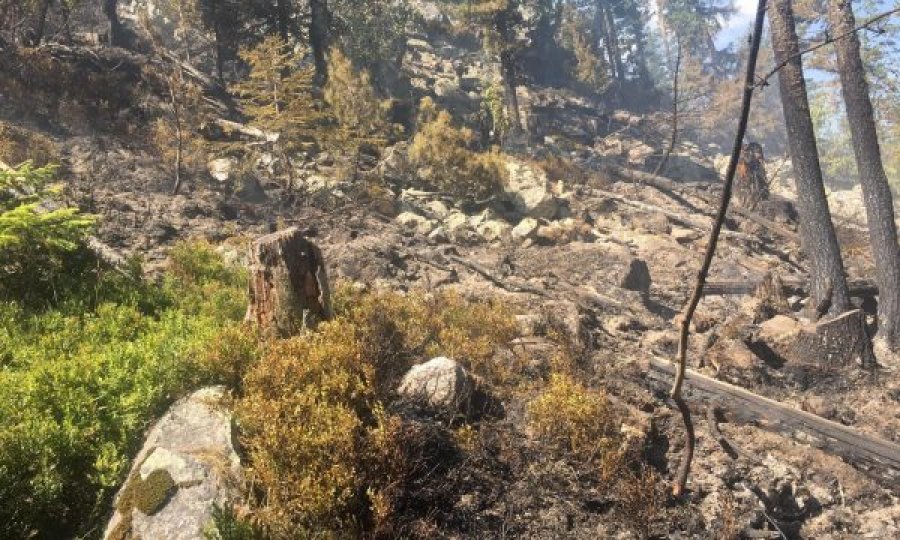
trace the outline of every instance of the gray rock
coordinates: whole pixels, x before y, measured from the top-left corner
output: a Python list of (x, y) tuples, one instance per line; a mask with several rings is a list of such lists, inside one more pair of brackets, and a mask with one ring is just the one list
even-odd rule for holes
[(407, 230), (414, 231), (418, 234), (427, 236), (435, 227), (435, 223), (427, 218), (412, 212), (403, 212), (395, 218), (395, 221), (402, 227)]
[(211, 176), (220, 182), (225, 182), (229, 180), (235, 163), (231, 158), (219, 158), (211, 161), (207, 164), (207, 168)]
[(557, 217), (563, 204), (561, 200), (552, 193), (546, 173), (542, 170), (521, 161), (510, 158), (506, 164), (509, 177), (503, 198), (512, 204), (521, 215), (534, 218), (553, 219)]
[[(125, 483), (115, 499), (115, 511), (104, 533), (104, 540), (148, 539), (193, 540), (203, 538), (203, 531), (211, 521), (211, 511), (214, 504), (227, 505), (243, 500), (238, 487), (242, 482), (242, 467), (232, 439), (232, 415), (221, 407), (226, 393), (224, 387), (212, 387), (200, 390), (176, 403), (151, 429)], [(161, 488), (157, 481), (161, 478), (165, 480)]]
[(411, 401), (423, 403), (440, 410), (449, 411), (458, 411), (466, 407), (475, 390), (476, 383), (472, 376), (459, 364), (454, 360), (444, 357), (438, 357), (413, 367), (404, 376), (398, 389), (398, 394)]
[(511, 234), (512, 239), (516, 241), (523, 241), (534, 237), (540, 224), (535, 218), (525, 218), (517, 225), (512, 229)]

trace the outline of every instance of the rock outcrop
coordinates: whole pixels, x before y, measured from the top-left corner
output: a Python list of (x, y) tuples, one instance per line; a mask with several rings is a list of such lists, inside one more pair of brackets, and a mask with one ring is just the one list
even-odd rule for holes
[(242, 468), (233, 439), (231, 414), (224, 409), (225, 388), (211, 387), (200, 390), (176, 403), (150, 430), (125, 483), (115, 498), (114, 513), (103, 536), (104, 540), (154, 539), (177, 540), (194, 540), (203, 538), (203, 530), (211, 524), (213, 505), (228, 505), (240, 500), (240, 487), (242, 483)]

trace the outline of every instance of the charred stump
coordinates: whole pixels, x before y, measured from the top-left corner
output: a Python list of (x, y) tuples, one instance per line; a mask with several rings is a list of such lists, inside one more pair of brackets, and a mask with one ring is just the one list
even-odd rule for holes
[(785, 361), (799, 365), (814, 366), (824, 369), (838, 369), (855, 366), (867, 369), (875, 367), (876, 362), (872, 349), (871, 340), (867, 329), (865, 312), (856, 309), (837, 316), (824, 319), (818, 322), (801, 322), (786, 316), (777, 316), (762, 324), (757, 334), (756, 353), (770, 351)]
[(281, 337), (293, 335), (303, 329), (311, 328), (320, 322), (332, 318), (330, 291), (325, 265), (319, 248), (305, 238), (297, 228), (290, 228), (261, 237), (253, 242), (250, 249), (250, 276), (249, 289), (250, 301), (245, 320), (257, 324), (262, 330), (272, 332)]

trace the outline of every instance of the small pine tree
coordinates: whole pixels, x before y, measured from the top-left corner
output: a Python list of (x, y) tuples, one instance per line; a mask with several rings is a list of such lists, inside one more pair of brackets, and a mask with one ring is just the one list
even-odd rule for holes
[(387, 138), (389, 127), (387, 116), (388, 103), (379, 99), (371, 83), (369, 73), (365, 70), (356, 70), (350, 59), (338, 49), (332, 49), (329, 56), (329, 79), (324, 90), (324, 98), (329, 107), (328, 112), (334, 116), (340, 127), (339, 139), (347, 146), (355, 146), (362, 142), (382, 142)]
[(84, 246), (84, 241), (96, 222), (93, 217), (82, 214), (75, 208), (52, 208), (53, 203), (59, 199), (60, 189), (51, 183), (54, 177), (54, 168), (49, 166), (36, 169), (28, 161), (15, 169), (0, 168), (0, 298), (26, 300), (50, 300), (62, 289), (75, 266), (70, 258)]
[(240, 57), (250, 66), (250, 72), (246, 79), (232, 85), (233, 92), (239, 97), (243, 110), (251, 119), (251, 125), (267, 131), (280, 133), (280, 145), (284, 151), (297, 150), (303, 143), (322, 138), (328, 124), (328, 116), (323, 109), (321, 100), (315, 96), (315, 68), (303, 62), (304, 54), (292, 51), (280, 37), (270, 36), (253, 48), (241, 50)]
[(476, 153), (468, 148), (474, 138), (470, 129), (456, 127), (449, 113), (436, 107), (430, 98), (425, 98), (420, 106), (419, 129), (412, 142), (409, 153), (412, 163), (418, 167), (419, 176), (426, 188), (439, 190), (462, 200), (480, 200), (494, 195), (501, 189), (506, 173), (501, 156), (495, 151)]

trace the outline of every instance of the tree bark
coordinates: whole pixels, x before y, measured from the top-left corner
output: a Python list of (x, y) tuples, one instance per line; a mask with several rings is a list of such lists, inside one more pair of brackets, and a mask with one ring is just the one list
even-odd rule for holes
[(299, 229), (294, 227), (264, 236), (253, 242), (250, 249), (251, 262), (249, 291), (250, 299), (246, 320), (257, 324), (262, 330), (283, 337), (291, 336), (303, 329), (311, 328), (320, 322), (332, 318), (330, 288), (323, 259), (319, 248), (304, 238)]
[(511, 131), (514, 134), (521, 132), (522, 128), (520, 111), (517, 94), (516, 73), (516, 68), (514, 54), (512, 51), (503, 51), (500, 55), (500, 60), (503, 77), (504, 90), (507, 112), (509, 116)]
[(309, 27), (310, 45), (313, 55), (316, 72), (316, 80), (318, 84), (323, 85), (327, 82), (328, 75), (327, 54), (329, 36), (330, 14), (326, 0), (310, 0), (310, 23)]
[(625, 80), (624, 68), (618, 43), (618, 34), (612, 10), (610, 7), (604, 4), (603, 8), (606, 22), (606, 33), (608, 36), (608, 47), (615, 73), (615, 78), (621, 85)]
[(878, 305), (878, 336), (894, 351), (900, 351), (900, 257), (892, 194), (883, 165), (874, 114), (860, 51), (860, 44), (857, 34), (851, 31), (857, 26), (850, 0), (830, 0), (828, 4), (828, 17), (833, 34), (840, 35), (850, 32), (846, 38), (836, 41), (835, 45), (843, 93), (859, 177), (862, 187), (869, 231), (880, 294)]
[(118, 0), (103, 0), (103, 14), (107, 17), (109, 24), (109, 29), (108, 42), (110, 46), (116, 47), (120, 47), (124, 46), (123, 28), (117, 12)]
[(32, 26), (26, 31), (25, 38), (25, 46), (35, 47), (39, 46), (44, 36), (47, 17), (52, 0), (44, 0), (41, 4)]
[(278, 31), (280, 36), (286, 43), (289, 37), (290, 19), (290, 13), (289, 0), (277, 0), (276, 3)]
[(809, 106), (791, 0), (774, 0), (769, 13), (773, 46), (776, 62), (787, 62), (779, 72), (780, 91), (793, 166), (795, 171), (801, 234), (804, 249), (810, 261), (812, 306), (828, 305), (831, 315), (837, 315), (846, 311), (851, 307), (841, 254), (826, 198), (815, 137)]

